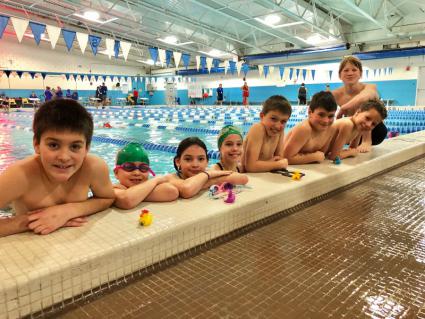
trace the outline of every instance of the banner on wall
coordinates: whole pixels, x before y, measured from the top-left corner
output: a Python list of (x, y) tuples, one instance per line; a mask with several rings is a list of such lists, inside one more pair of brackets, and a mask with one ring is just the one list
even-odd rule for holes
[(149, 47), (149, 52), (151, 56), (152, 61), (153, 59), (154, 65), (157, 61), (158, 57), (158, 48), (153, 47)]
[(19, 42), (21, 42), (23, 38), (23, 36), (29, 24), (29, 20), (12, 17), (11, 18), (12, 24), (14, 28), (15, 32)]
[(179, 66), (182, 55), (182, 53), (181, 52), (173, 51), (173, 56), (175, 64), (175, 68), (178, 68)]
[(76, 35), (78, 44), (79, 44), (81, 51), (84, 55), (88, 40), (88, 34), (77, 32)]
[(9, 17), (7, 16), (0, 15), (0, 39), (1, 39), (5, 29), (8, 23), (9, 19)]
[(29, 22), (29, 25), (32, 31), (36, 44), (39, 45), (40, 43), (42, 34), (45, 32), (46, 26), (46, 25), (34, 22)]
[(183, 62), (183, 63), (186, 69), (188, 68), (190, 61), (190, 55), (188, 54), (182, 54), (182, 57), (181, 55)]
[(282, 80), (284, 73), (284, 65), (279, 65), (280, 80), (281, 79)]
[(129, 42), (127, 42), (121, 41), (120, 44), (123, 54), (125, 61), (126, 61), (131, 47), (131, 43)]
[(53, 49), (55, 49), (55, 46), (59, 38), (61, 30), (59, 27), (48, 25), (46, 25), (46, 28), (49, 38), (52, 48)]
[(73, 45), (74, 40), (76, 36), (76, 32), (64, 29), (62, 29), (62, 34), (67, 47), (68, 51), (70, 51)]
[(94, 55), (98, 54), (97, 53), (97, 51), (101, 41), (101, 37), (92, 35), (89, 35), (88, 37), (91, 48)]
[(263, 69), (264, 76), (266, 79), (269, 71), (269, 67), (270, 66), (266, 65), (262, 67), (264, 68)]

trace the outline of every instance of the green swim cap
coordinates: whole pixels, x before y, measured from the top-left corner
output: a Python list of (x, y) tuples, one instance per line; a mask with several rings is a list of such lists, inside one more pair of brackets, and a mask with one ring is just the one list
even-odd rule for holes
[(149, 160), (148, 155), (146, 151), (141, 144), (133, 142), (131, 142), (123, 147), (122, 149), (118, 151), (116, 161), (116, 165), (120, 165), (127, 162), (140, 162), (145, 163), (149, 165)]
[(242, 133), (238, 127), (231, 125), (227, 125), (223, 127), (219, 133), (218, 138), (218, 148), (219, 150), (221, 146), (225, 138), (226, 138), (230, 135), (234, 134), (238, 135), (243, 139)]

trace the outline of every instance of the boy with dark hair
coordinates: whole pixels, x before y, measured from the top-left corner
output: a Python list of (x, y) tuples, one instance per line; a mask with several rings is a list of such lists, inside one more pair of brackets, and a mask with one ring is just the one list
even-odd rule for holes
[[(34, 116), (33, 127), (34, 134), (33, 143), (35, 154), (8, 167), (0, 176), (0, 208), (10, 204), (16, 213), (14, 217), (0, 220), (0, 237), (29, 230), (39, 234), (48, 234), (63, 226), (82, 226), (86, 221), (86, 216), (107, 208), (114, 202), (114, 193), (110, 179), (107, 165), (103, 160), (88, 153), (93, 131), (93, 121), (91, 116), (78, 102), (67, 99), (58, 99), (43, 104)], [(93, 192), (93, 197), (88, 198), (89, 191)]]
[(287, 160), (283, 157), (283, 143), (284, 129), (292, 111), (291, 106), (285, 97), (279, 95), (275, 95), (270, 97), (264, 102), (262, 110), (260, 113), (260, 122), (253, 125), (250, 129), (244, 141), (243, 145), (244, 153), (242, 160), (244, 170), (248, 172), (267, 172), (272, 170), (285, 169), (288, 164)]
[(333, 136), (333, 131), (331, 126), (334, 120), (337, 105), (331, 92), (326, 92), (322, 91), (315, 94), (312, 99), (308, 111), (308, 118), (295, 126), (288, 134), (285, 138), (284, 147), (284, 157), (288, 159), (289, 164), (304, 164), (317, 162), (321, 162), (325, 159), (325, 155), (329, 147), (330, 142)]
[[(353, 116), (340, 119), (334, 122), (333, 127), (334, 135), (331, 142), (329, 159), (333, 160), (338, 156), (342, 159), (347, 157), (356, 156), (359, 152), (358, 147), (360, 143), (362, 136), (365, 132), (369, 132), (382, 122), (387, 116), (387, 111), (383, 103), (378, 100), (370, 100), (361, 104), (359, 108)], [(343, 149), (345, 144), (349, 144), (349, 149)]]

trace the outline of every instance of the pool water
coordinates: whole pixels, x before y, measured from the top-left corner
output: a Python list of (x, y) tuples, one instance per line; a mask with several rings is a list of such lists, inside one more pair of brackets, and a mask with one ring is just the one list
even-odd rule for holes
[[(218, 157), (217, 144), (217, 134), (224, 125), (231, 124), (237, 125), (246, 133), (252, 124), (259, 121), (260, 106), (247, 109), (236, 107), (215, 107), (190, 108), (184, 107), (146, 107), (138, 109), (127, 109), (113, 108), (106, 110), (89, 109), (94, 118), (95, 128), (90, 152), (104, 159), (109, 166), (111, 179), (116, 182), (113, 171), (117, 151), (126, 143), (130, 141), (135, 141), (143, 143), (148, 151), (152, 169), (158, 174), (174, 173), (173, 160), (176, 148), (181, 140), (189, 136), (198, 136), (206, 143), (211, 158), (210, 164), (216, 163)], [(0, 173), (13, 162), (33, 154), (31, 125), (34, 113), (30, 110), (8, 113), (0, 113)], [(425, 129), (425, 111), (406, 111), (389, 111), (389, 116), (386, 123), (390, 131), (394, 131), (402, 134)], [(306, 107), (294, 108), (293, 113), (287, 125), (286, 130), (290, 129), (297, 123), (306, 117)], [(107, 121), (114, 127), (110, 129), (101, 128)]]

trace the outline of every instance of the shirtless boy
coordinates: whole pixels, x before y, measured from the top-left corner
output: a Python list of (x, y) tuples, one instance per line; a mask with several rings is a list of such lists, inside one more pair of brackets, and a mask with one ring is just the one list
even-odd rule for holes
[(292, 111), (291, 106), (286, 98), (279, 95), (269, 97), (264, 103), (260, 115), (260, 122), (253, 125), (250, 129), (244, 141), (243, 147), (244, 151), (244, 155), (242, 159), (243, 169), (247, 172), (268, 172), (272, 170), (285, 169), (289, 163), (283, 156), (283, 145), (284, 129)]
[(314, 95), (309, 106), (308, 113), (308, 118), (297, 125), (285, 136), (284, 149), (284, 157), (288, 159), (289, 164), (303, 164), (321, 162), (325, 159), (325, 155), (329, 147), (330, 142), (333, 136), (332, 124), (334, 120), (335, 114), (337, 107), (334, 97), (330, 92), (321, 91)]

